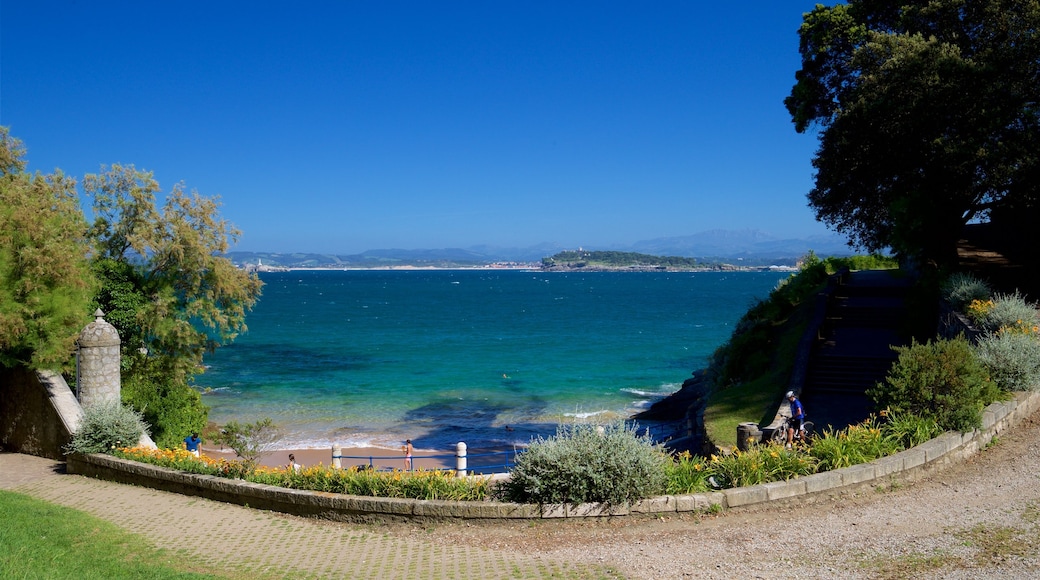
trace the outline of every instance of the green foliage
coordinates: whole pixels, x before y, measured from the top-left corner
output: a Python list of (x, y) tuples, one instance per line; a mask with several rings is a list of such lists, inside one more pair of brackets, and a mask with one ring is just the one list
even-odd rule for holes
[(670, 458), (647, 437), (638, 436), (633, 428), (619, 422), (603, 428), (585, 424), (559, 427), (554, 437), (537, 439), (519, 457), (509, 479), (497, 489), (496, 494), (507, 501), (544, 504), (598, 502), (619, 505), (660, 494), (665, 488), (665, 466)]
[[(777, 363), (777, 350), (791, 330), (787, 322), (796, 316), (803, 304), (822, 290), (828, 277), (842, 269), (893, 268), (898, 266), (893, 259), (882, 255), (819, 258), (811, 250), (802, 261), (799, 271), (780, 283), (767, 298), (751, 306), (738, 322), (728, 342), (717, 349), (709, 362), (708, 376), (716, 388), (729, 388), (739, 383), (753, 381), (773, 371)], [(781, 364), (786, 366), (785, 374), (789, 373), (790, 357), (780, 357)], [(802, 319), (806, 315), (803, 308)]]
[(701, 457), (692, 455), (688, 452), (683, 452), (674, 457), (672, 461), (665, 466), (665, 470), (667, 481), (665, 494), (678, 495), (701, 493), (708, 491), (712, 488), (708, 478), (714, 474), (708, 468), (708, 461)]
[(281, 437), (281, 431), (270, 418), (265, 418), (251, 423), (240, 423), (236, 421), (232, 421), (223, 426), (215, 441), (234, 450), (237, 456), (242, 458), (247, 472), (253, 471), (263, 455), (273, 449)]
[(1031, 0), (998, 0), (922, 2), (875, 2), (852, 0), (829, 7), (819, 4), (805, 16), (799, 32), (802, 63), (786, 105), (798, 132), (816, 129), (821, 143), (813, 161), (817, 175), (808, 199), (818, 219), (850, 237), (853, 244), (870, 249), (892, 247), (899, 253), (942, 264), (955, 258), (955, 245), (962, 226), (972, 219), (988, 217), (996, 223), (1035, 223), (1040, 213), (1040, 183), (1035, 152), (1040, 149), (1040, 134), (1036, 130), (1036, 104), (1040, 99), (1036, 62), (1040, 61), (1040, 5)]
[(952, 275), (943, 283), (941, 288), (942, 296), (955, 310), (963, 312), (968, 305), (974, 301), (982, 301), (989, 300), (993, 291), (987, 283), (968, 273), (958, 272)]
[(23, 147), (20, 141), (10, 136), (6, 127), (0, 127), (0, 365), (66, 371), (72, 368), (74, 342), (82, 328), (91, 321), (92, 308), (90, 302), (95, 283), (88, 267), (87, 254), (88, 246), (85, 242), (86, 223), (79, 205), (74, 181), (59, 172), (49, 175), (24, 173)]
[(565, 265), (572, 267), (582, 267), (595, 266), (616, 268), (621, 267), (689, 268), (694, 268), (697, 264), (696, 259), (673, 256), (656, 256), (631, 252), (607, 251), (585, 251), (563, 251), (542, 260), (544, 266)]
[(117, 578), (188, 580), (215, 577), (188, 571), (209, 568), (194, 560), (189, 563), (167, 551), (150, 548), (147, 539), (127, 533), (110, 523), (80, 511), (8, 491), (0, 491), (0, 547), (0, 578), (15, 579), (74, 578), (84, 580), (105, 580)]
[(780, 445), (755, 446), (747, 451), (738, 451), (724, 456), (713, 456), (709, 464), (712, 479), (718, 487), (740, 487), (790, 479), (794, 477), (809, 475), (818, 471), (816, 458), (797, 450), (786, 449)]
[(889, 372), (884, 382), (867, 391), (880, 408), (888, 408), (898, 413), (906, 412), (934, 420), (943, 430), (969, 431), (981, 425), (981, 409), (1000, 398), (1000, 390), (994, 382), (990, 381), (985, 370), (978, 361), (970, 344), (962, 336), (952, 340), (940, 340), (921, 344), (914, 341), (909, 347), (894, 347), (899, 354), (898, 359)]
[(219, 216), (217, 200), (186, 193), (180, 183), (166, 194), (163, 209), (156, 208), (156, 197), (162, 192), (151, 173), (136, 170), (133, 166), (114, 165), (102, 174), (85, 176), (83, 190), (93, 198), (94, 221), (90, 233), (96, 248), (93, 268), (102, 285), (95, 299), (122, 338), (124, 401), (143, 412), (156, 431), (158, 445), (177, 445), (186, 434), (203, 429), (209, 412), (190, 383), (202, 370), (203, 355), (232, 340), (245, 329), (245, 315), (259, 297), (261, 285), (257, 276), (236, 269), (223, 255), (239, 232)]
[(240, 233), (219, 215), (217, 200), (200, 196), (196, 191), (188, 194), (180, 183), (167, 192), (162, 210), (156, 207), (156, 197), (162, 193), (151, 173), (115, 164), (100, 174), (85, 175), (82, 188), (93, 200), (94, 221), (89, 232), (95, 246), (94, 267), (104, 284), (96, 299), (124, 340), (124, 357), (144, 349), (155, 362), (123, 370), (126, 375), (138, 371), (150, 374), (158, 365), (170, 380), (185, 386), (202, 370), (203, 355), (230, 341), (246, 329), (245, 316), (260, 294), (261, 284), (257, 276), (237, 269), (223, 255)]
[(67, 454), (80, 453), (112, 453), (116, 448), (136, 444), (147, 430), (143, 419), (140, 414), (115, 402), (101, 402), (84, 408), (83, 421), (64, 450)]
[(992, 380), (1004, 391), (1012, 391), (1035, 390), (1040, 388), (1040, 341), (1035, 333), (1007, 330), (983, 336), (975, 346), (977, 358)]
[(491, 494), (491, 484), (488, 478), (475, 477), (459, 478), (451, 471), (414, 470), (410, 472), (397, 471), (385, 472), (357, 468), (339, 469), (322, 466), (314, 466), (298, 471), (280, 470), (259, 470), (247, 477), (249, 481), (296, 489), (378, 497), (457, 501), (483, 501)]
[(172, 380), (155, 358), (138, 353), (127, 353), (123, 363), (127, 378), (122, 382), (121, 395), (124, 403), (141, 413), (144, 419), (152, 428), (152, 437), (157, 445), (165, 448), (178, 447), (186, 436), (192, 433), (201, 433), (208, 423), (208, 408), (203, 404), (200, 392), (193, 387)]
[(979, 316), (976, 321), (985, 332), (994, 333), (1007, 330), (1014, 332), (1034, 332), (1040, 322), (1036, 306), (1027, 302), (1024, 297), (1017, 293), (1011, 294), (996, 295), (990, 304), (978, 311)]
[(904, 447), (899, 434), (881, 428), (880, 420), (876, 416), (872, 416), (862, 423), (850, 426), (839, 431), (827, 430), (813, 441), (809, 453), (819, 461), (819, 470), (827, 471), (864, 463), (902, 451)]
[(885, 410), (880, 413), (885, 420), (881, 425), (882, 429), (891, 434), (894, 439), (899, 442), (901, 449), (909, 449), (941, 435), (943, 431), (933, 419), (921, 417), (908, 413), (896, 413), (889, 410)]
[(181, 449), (154, 449), (132, 448), (116, 450), (115, 455), (126, 459), (180, 470), (186, 472), (232, 478), (240, 478), (252, 482), (294, 489), (365, 496), (432, 500), (483, 501), (491, 495), (491, 481), (487, 478), (475, 477), (457, 478), (452, 470), (440, 471), (415, 470), (410, 472), (366, 470), (355, 467), (341, 469), (320, 465), (306, 467), (301, 470), (263, 467), (248, 470), (242, 461), (217, 460), (204, 456), (200, 457)]
[(799, 271), (780, 283), (766, 299), (751, 306), (737, 324), (729, 340), (715, 351), (709, 361), (706, 375), (712, 386), (709, 402), (704, 412), (705, 427), (709, 440), (720, 446), (734, 445), (736, 425), (754, 416), (768, 422), (776, 410), (776, 402), (789, 380), (800, 339), (812, 314), (813, 298), (823, 289), (828, 276), (844, 269), (895, 269), (898, 264), (893, 258), (881, 255), (819, 258), (812, 251), (803, 259)]

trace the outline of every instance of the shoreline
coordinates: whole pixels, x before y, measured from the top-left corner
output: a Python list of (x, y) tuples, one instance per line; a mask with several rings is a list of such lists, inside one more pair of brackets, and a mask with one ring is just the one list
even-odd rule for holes
[[(343, 457), (341, 461), (343, 469), (353, 466), (370, 465), (376, 469), (387, 470), (392, 469), (405, 470), (404, 452), (374, 447), (363, 447), (349, 448), (345, 447), (340, 450)], [(262, 455), (259, 464), (268, 467), (286, 467), (290, 453), (294, 455), (297, 463), (305, 468), (319, 465), (332, 466), (332, 452), (331, 448), (274, 449)], [(430, 470), (455, 469), (455, 451), (445, 451), (415, 450), (413, 454), (412, 468)], [(202, 455), (213, 458), (232, 460), (236, 459), (236, 453), (229, 449), (204, 444), (200, 447)], [(510, 449), (499, 449), (496, 451), (507, 451)], [(480, 450), (483, 454), (489, 450)], [(469, 463), (474, 464), (472, 458)]]

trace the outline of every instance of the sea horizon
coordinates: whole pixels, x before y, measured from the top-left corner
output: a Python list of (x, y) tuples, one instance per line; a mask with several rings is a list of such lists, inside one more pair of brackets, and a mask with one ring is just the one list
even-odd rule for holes
[(678, 389), (731, 334), (733, 326), (754, 301), (766, 297), (787, 272), (546, 272), (525, 269), (455, 268), (447, 269), (351, 270), (307, 269), (259, 273), (265, 284), (263, 295), (247, 319), (248, 331), (204, 360), (208, 370), (196, 379), (213, 422), (250, 421), (269, 416), (286, 431), (281, 449), (368, 448), (395, 450), (408, 438), (419, 451), (444, 451), (463, 440), (472, 448), (526, 445), (534, 438), (551, 436), (562, 423), (622, 421)]

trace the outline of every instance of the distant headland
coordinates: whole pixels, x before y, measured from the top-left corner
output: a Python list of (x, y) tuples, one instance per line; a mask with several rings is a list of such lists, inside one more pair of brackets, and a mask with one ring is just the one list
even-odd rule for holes
[(225, 254), (237, 267), (263, 272), (286, 270), (395, 270), (482, 269), (556, 271), (749, 271), (794, 269), (810, 250), (821, 256), (844, 256), (852, 253), (841, 236), (833, 235), (813, 236), (806, 238), (781, 238), (755, 230), (711, 230), (690, 235), (641, 241), (624, 247), (616, 246), (592, 250), (567, 248), (549, 242), (528, 247), (502, 247), (479, 245), (461, 248), (419, 249), (376, 249), (354, 254), (294, 253), (233, 251)]
[(719, 262), (700, 262), (696, 259), (676, 256), (657, 256), (635, 252), (593, 251), (579, 249), (564, 251), (544, 258), (539, 262), (521, 262), (503, 261), (485, 262), (440, 260), (420, 261), (398, 260), (394, 261), (382, 260), (358, 265), (338, 261), (331, 263), (315, 263), (314, 259), (303, 262), (275, 261), (270, 258), (256, 257), (255, 263), (246, 256), (237, 255), (231, 259), (238, 267), (253, 272), (281, 272), (303, 270), (376, 270), (391, 271), (458, 270), (511, 270), (557, 272), (670, 272), (725, 271), (796, 271), (796, 265), (776, 264), (767, 265), (735, 264)]

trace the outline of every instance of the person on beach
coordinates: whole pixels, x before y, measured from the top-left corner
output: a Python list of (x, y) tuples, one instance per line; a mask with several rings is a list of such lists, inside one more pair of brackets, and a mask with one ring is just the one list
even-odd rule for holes
[(293, 471), (298, 472), (302, 469), (302, 465), (301, 465), (296, 462), (294, 454), (290, 453), (288, 457), (289, 461), (286, 467), (287, 471)]
[(193, 432), (192, 434), (184, 439), (184, 449), (192, 453), (197, 457), (200, 457), (200, 452), (199, 447), (201, 443), (201, 440), (198, 433)]
[(413, 448), (411, 440), (407, 439), (405, 443), (406, 444), (402, 446), (402, 450), (405, 454), (405, 469), (410, 472), (412, 468), (412, 460)]
[(791, 448), (792, 446), (796, 429), (801, 430), (804, 423), (805, 414), (804, 409), (801, 403), (798, 399), (793, 391), (789, 391), (785, 394), (790, 406), (791, 417), (788, 423), (787, 444), (787, 448)]

